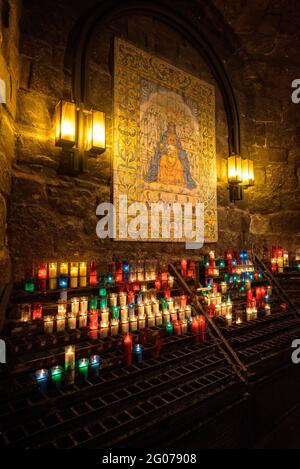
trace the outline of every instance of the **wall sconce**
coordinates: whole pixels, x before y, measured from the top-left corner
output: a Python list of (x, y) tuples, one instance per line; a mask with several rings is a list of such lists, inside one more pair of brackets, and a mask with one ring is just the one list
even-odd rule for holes
[(106, 149), (106, 143), (105, 120), (105, 113), (103, 112), (93, 110), (85, 114), (85, 151), (96, 154), (102, 154)]
[(234, 203), (237, 201), (243, 200), (243, 190), (249, 187), (254, 186), (254, 164), (252, 160), (246, 159), (242, 160), (241, 156), (233, 155), (228, 158), (228, 178), (230, 197), (230, 201)]
[(100, 111), (93, 110), (89, 111), (84, 110), (83, 106), (62, 100), (57, 104), (55, 114), (55, 140), (56, 146), (60, 146), (71, 156), (72, 166), (72, 174), (77, 174), (84, 169), (85, 157), (87, 153), (95, 155), (103, 153), (106, 149), (106, 136), (105, 113)]
[(251, 159), (246, 159), (242, 161), (242, 185), (246, 188), (251, 187), (255, 185), (254, 176), (254, 163)]
[(77, 122), (77, 111), (75, 103), (70, 103), (65, 101), (61, 101), (56, 105), (55, 116), (55, 140), (56, 146), (71, 148), (75, 146), (77, 138), (76, 132)]

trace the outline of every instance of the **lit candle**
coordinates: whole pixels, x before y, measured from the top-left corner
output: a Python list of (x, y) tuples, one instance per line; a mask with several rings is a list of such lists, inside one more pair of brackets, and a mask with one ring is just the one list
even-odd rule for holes
[(181, 321), (187, 317), (191, 316), (191, 312), (189, 311), (187, 311), (187, 315), (186, 317), (186, 315), (185, 310), (181, 309), (178, 312), (178, 319)]
[(281, 311), (284, 313), (286, 313), (287, 309), (287, 305), (285, 304), (281, 304)]
[(55, 290), (57, 287), (57, 263), (49, 263), (48, 269), (49, 271), (49, 289), (51, 290)]
[(96, 263), (95, 261), (92, 261), (90, 265), (89, 280), (89, 282), (91, 287), (96, 287), (98, 283), (98, 277)]
[(29, 304), (25, 304), (21, 306), (21, 321), (26, 323), (30, 321), (31, 319), (31, 305)]
[(247, 307), (246, 312), (247, 317), (247, 321), (249, 321), (253, 319), (253, 314), (252, 307), (250, 308), (251, 307)]
[(143, 355), (143, 348), (141, 344), (135, 344), (133, 348), (133, 353), (135, 360), (137, 364), (141, 364), (142, 363)]
[(138, 326), (139, 330), (142, 330), (146, 328), (146, 317), (144, 316), (139, 316), (138, 321)]
[(48, 374), (48, 370), (44, 369), (41, 369), (35, 372), (35, 379), (38, 385), (39, 389), (42, 393), (45, 393), (47, 390)]
[(89, 322), (89, 327), (90, 331), (93, 331), (98, 330), (98, 311), (95, 309), (91, 310), (90, 309)]
[(266, 303), (265, 306), (265, 314), (266, 316), (270, 316), (271, 314), (271, 308), (270, 304)]
[(158, 312), (155, 316), (156, 326), (161, 326), (162, 324), (162, 313)]
[(68, 315), (68, 327), (71, 331), (72, 330), (76, 329), (76, 315), (74, 313), (70, 312)]
[(38, 268), (38, 276), (39, 290), (42, 291), (46, 291), (47, 287), (47, 264), (40, 264)]
[(78, 360), (78, 366), (79, 374), (82, 379), (87, 380), (88, 376), (89, 360), (88, 358), (82, 358)]
[(197, 318), (195, 317), (193, 317), (192, 320), (192, 333), (195, 337), (195, 341), (197, 344), (200, 340), (199, 331), (199, 323)]
[(138, 307), (138, 313), (139, 317), (143, 317), (145, 314), (145, 308), (144, 304), (139, 304)]
[(130, 317), (130, 331), (133, 332), (137, 331), (138, 327), (138, 322), (136, 317)]
[(185, 309), (185, 308), (187, 304), (187, 299), (185, 295), (181, 295), (180, 298), (180, 309)]
[(63, 373), (63, 369), (61, 366), (57, 365), (53, 367), (52, 367), (50, 371), (51, 375), (52, 382), (58, 387), (60, 387)]
[(50, 315), (48, 315), (44, 317), (44, 332), (50, 334), (54, 333), (53, 332), (54, 326), (54, 316)]
[(206, 327), (206, 321), (204, 316), (202, 315), (198, 317), (199, 330), (200, 334), (200, 338), (203, 343), (205, 341)]
[(228, 314), (227, 312), (226, 317), (227, 325), (230, 326), (232, 325), (232, 314)]
[(87, 286), (87, 263), (85, 262), (80, 262), (79, 268), (80, 282), (80, 287), (84, 287), (83, 288)]
[(158, 300), (157, 302), (156, 300), (152, 302), (152, 310), (153, 314), (157, 315), (158, 313), (159, 315), (159, 305)]
[(114, 306), (111, 308), (112, 314), (112, 318), (116, 320), (119, 320), (119, 316), (120, 308), (118, 306)]
[(98, 297), (96, 296), (90, 298), (89, 308), (90, 310), (94, 310), (98, 308)]
[(123, 334), (125, 334), (129, 332), (129, 322), (128, 320), (126, 321), (121, 322), (121, 330)]
[(99, 355), (95, 355), (95, 354), (90, 356), (90, 365), (93, 375), (97, 377), (99, 376), (101, 364), (101, 360)]
[(65, 370), (67, 371), (71, 371), (75, 369), (75, 347), (74, 345), (70, 345), (70, 346), (65, 347)]
[(132, 364), (132, 360), (133, 342), (132, 335), (128, 333), (127, 332), (123, 338), (123, 346), (124, 360), (124, 364), (125, 366), (129, 366)]
[(123, 307), (127, 305), (127, 297), (126, 293), (122, 292), (119, 295), (119, 303), (121, 307)]
[(183, 319), (181, 322), (181, 330), (183, 335), (187, 334), (188, 330), (188, 323), (187, 319)]
[(116, 319), (112, 319), (111, 324), (111, 335), (114, 336), (118, 335), (119, 331), (119, 321)]
[(88, 298), (86, 297), (81, 297), (80, 300), (80, 312), (84, 314), (84, 313), (87, 314), (88, 310)]
[(63, 262), (61, 263), (60, 264), (60, 275), (68, 275), (69, 273), (69, 266), (67, 262)]
[(174, 286), (174, 282), (175, 280), (173, 276), (169, 276), (168, 279), (168, 285), (171, 290)]
[(70, 287), (73, 288), (77, 288), (78, 286), (78, 275), (79, 271), (78, 262), (72, 262), (70, 268)]
[(167, 321), (165, 326), (166, 330), (166, 335), (168, 336), (172, 336), (173, 332), (173, 324), (169, 321), (168, 322)]
[(177, 320), (178, 318), (177, 311), (174, 310), (170, 312), (170, 318), (171, 322), (173, 322)]
[(79, 318), (79, 328), (82, 329), (87, 327), (87, 312), (85, 311), (80, 311)]
[(174, 322), (173, 320), (173, 325), (174, 335), (178, 336), (181, 335), (181, 324), (179, 320), (175, 320)]
[(42, 319), (42, 314), (43, 308), (41, 304), (34, 304), (33, 308), (32, 319), (34, 320), (38, 320)]
[(224, 296), (227, 292), (227, 283), (225, 282), (221, 282), (220, 286), (221, 288), (221, 292)]
[(100, 336), (101, 338), (105, 338), (108, 337), (109, 327), (109, 326), (108, 322), (101, 322), (100, 327)]
[(149, 315), (148, 315), (147, 319), (148, 327), (151, 328), (155, 327), (155, 316), (151, 314)]
[(151, 303), (146, 303), (144, 307), (145, 311), (146, 316), (147, 315), (151, 315), (152, 313), (152, 307)]
[(128, 321), (128, 307), (124, 306), (122, 306), (120, 312), (121, 310), (121, 322), (124, 322)]
[(110, 305), (112, 307), (116, 307), (117, 305), (117, 295), (114, 293), (113, 293), (109, 295)]
[(77, 315), (79, 313), (79, 309), (80, 305), (79, 298), (75, 297), (73, 298), (71, 298), (71, 312), (75, 315)]

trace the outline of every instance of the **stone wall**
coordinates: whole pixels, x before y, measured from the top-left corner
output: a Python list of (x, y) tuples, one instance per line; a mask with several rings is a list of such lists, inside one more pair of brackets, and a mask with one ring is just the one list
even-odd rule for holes
[[(60, 173), (61, 150), (54, 147), (52, 123), (55, 105), (61, 97), (70, 97), (72, 80), (71, 71), (66, 64), (71, 62), (66, 54), (69, 35), (76, 22), (84, 12), (83, 2), (43, 1), (24, 0), (20, 46), (21, 58), (21, 76), (18, 100), (16, 146), (9, 228), (9, 240), (16, 276), (20, 276), (30, 260), (83, 257), (109, 261), (115, 253), (127, 257), (134, 254), (165, 259), (182, 255), (185, 251), (183, 245), (155, 243), (123, 243), (98, 240), (95, 231), (97, 220), (95, 212), (98, 203), (109, 200), (111, 191), (112, 43), (113, 36), (120, 36), (164, 58), (187, 71), (215, 84), (210, 71), (195, 49), (170, 27), (151, 17), (137, 16), (119, 18), (103, 28), (96, 28), (88, 53), (88, 104), (107, 112), (107, 152), (97, 158), (89, 159), (87, 173), (75, 178), (65, 176)], [(192, 1), (190, 10), (191, 20), (197, 23), (224, 63), (237, 97), (241, 121), (241, 139), (242, 155), (255, 159), (256, 187), (248, 191), (245, 201), (234, 206), (229, 204), (226, 182), (226, 158), (228, 154), (226, 118), (220, 93), (216, 88), (217, 100), (216, 120), (217, 126), (219, 241), (217, 248), (221, 253), (228, 246), (240, 247), (246, 245), (260, 250), (278, 240), (294, 251), (300, 240), (299, 193), (300, 162), (299, 139), (299, 115), (297, 107), (291, 103), (291, 82), (298, 75), (300, 55), (298, 51), (300, 42), (296, 43), (298, 14), (296, 2), (283, 0), (271, 3), (266, 1)], [(186, 9), (186, 1), (172, 1), (172, 7), (178, 9), (178, 15)]]
[(10, 263), (6, 232), (8, 211), (9, 207), (9, 196), (11, 188), (12, 165), (15, 155), (15, 122), (18, 84), (19, 78), (19, 62), (18, 49), (19, 27), (18, 23), (19, 17), (19, 3), (5, 0), (0, 0), (0, 80), (4, 81), (5, 85), (5, 90), (6, 103), (0, 103), (0, 294), (2, 287), (10, 281)]

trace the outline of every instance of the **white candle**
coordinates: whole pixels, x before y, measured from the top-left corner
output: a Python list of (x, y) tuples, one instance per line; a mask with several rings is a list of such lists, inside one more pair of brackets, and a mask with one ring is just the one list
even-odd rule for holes
[(70, 314), (69, 312), (68, 319), (68, 327), (71, 331), (72, 330), (76, 329), (76, 315), (75, 315), (71, 312)]
[(161, 326), (162, 324), (162, 315), (163, 314), (159, 313), (155, 316), (156, 324), (157, 326)]
[(131, 332), (133, 332), (137, 331), (137, 318), (133, 317), (131, 317), (130, 320), (130, 328)]
[(100, 336), (101, 338), (105, 338), (108, 337), (109, 327), (108, 322), (101, 322), (100, 327)]
[(74, 370), (75, 368), (75, 346), (68, 346), (66, 347), (65, 348), (65, 369), (68, 370)]
[(128, 321), (128, 307), (124, 306), (126, 307), (122, 306), (120, 311), (121, 313), (121, 322), (125, 322)]
[(44, 332), (47, 333), (53, 333), (54, 323), (54, 317), (50, 315), (44, 317)]
[(71, 298), (71, 312), (76, 315), (79, 313), (79, 305), (80, 307), (79, 299), (77, 298)]
[(119, 321), (117, 320), (112, 320), (111, 323), (111, 335), (114, 336), (118, 335), (119, 331)]
[(86, 297), (81, 297), (80, 300), (80, 311), (83, 313), (87, 313), (88, 311), (88, 298)]
[(157, 301), (153, 301), (152, 306), (152, 311), (154, 315), (160, 314), (159, 313), (159, 303)]
[(148, 327), (150, 328), (155, 327), (155, 316), (153, 315), (149, 315), (148, 318)]
[(110, 294), (109, 298), (110, 302), (110, 306), (113, 307), (113, 306), (117, 306), (117, 295), (113, 293), (111, 294)]
[(129, 332), (129, 322), (128, 320), (121, 323), (121, 329), (123, 334), (125, 334)]
[(119, 295), (119, 301), (120, 307), (123, 307), (127, 305), (127, 294), (123, 292), (122, 291)]

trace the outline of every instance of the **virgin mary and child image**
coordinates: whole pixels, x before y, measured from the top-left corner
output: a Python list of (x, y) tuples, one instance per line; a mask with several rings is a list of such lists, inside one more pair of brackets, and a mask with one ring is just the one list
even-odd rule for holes
[(185, 187), (191, 190), (196, 188), (196, 184), (191, 175), (189, 161), (187, 153), (183, 148), (180, 139), (177, 134), (176, 129), (176, 125), (173, 123), (169, 123), (166, 131), (163, 135), (161, 140), (157, 145), (155, 153), (151, 160), (148, 172), (145, 178), (145, 182), (158, 182), (165, 185), (175, 185)]

